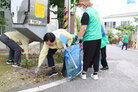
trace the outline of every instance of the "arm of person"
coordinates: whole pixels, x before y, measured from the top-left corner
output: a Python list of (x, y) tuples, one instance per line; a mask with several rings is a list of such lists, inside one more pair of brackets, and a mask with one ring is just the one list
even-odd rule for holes
[(70, 46), (71, 46), (73, 39), (72, 35), (66, 31), (63, 31), (62, 34), (68, 38), (68, 40), (67, 45)]
[(40, 67), (48, 53), (49, 48), (48, 44), (47, 46), (45, 42), (44, 45), (41, 51), (39, 56), (38, 67)]
[(23, 40), (22, 43), (24, 50), (24, 54), (25, 52), (26, 59), (29, 59), (29, 54), (28, 50), (29, 52), (28, 46), (29, 48), (29, 42)]
[(82, 17), (81, 22), (82, 26), (81, 26), (79, 34), (78, 39), (81, 39), (85, 32), (87, 28), (87, 26), (89, 22), (89, 15), (86, 13), (84, 13)]

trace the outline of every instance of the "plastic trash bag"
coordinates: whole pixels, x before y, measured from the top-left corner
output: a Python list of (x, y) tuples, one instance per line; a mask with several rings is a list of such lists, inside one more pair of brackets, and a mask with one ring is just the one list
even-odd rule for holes
[(75, 45), (69, 46), (71, 47), (67, 50), (66, 48), (64, 55), (65, 57), (65, 61), (67, 73), (67, 80), (70, 81), (71, 80), (81, 72), (81, 49), (79, 44)]
[(122, 46), (123, 44), (123, 42), (121, 40), (118, 45), (118, 46)]

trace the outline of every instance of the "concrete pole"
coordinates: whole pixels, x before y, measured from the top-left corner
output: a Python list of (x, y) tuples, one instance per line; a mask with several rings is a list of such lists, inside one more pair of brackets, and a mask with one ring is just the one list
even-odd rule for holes
[(68, 32), (70, 32), (70, 14), (71, 4), (71, 0), (68, 0)]
[(136, 49), (138, 49), (138, 29), (137, 27), (137, 32), (136, 43)]

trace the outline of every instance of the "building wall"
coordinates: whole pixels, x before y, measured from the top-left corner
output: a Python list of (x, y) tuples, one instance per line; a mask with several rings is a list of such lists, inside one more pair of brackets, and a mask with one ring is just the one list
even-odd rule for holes
[(105, 18), (103, 19), (104, 25), (106, 28), (105, 23), (106, 22), (110, 22), (109, 28), (114, 28), (110, 26), (111, 24), (111, 22), (115, 22), (116, 23), (115, 27), (117, 27), (121, 25), (122, 23), (126, 21), (126, 22), (130, 22), (130, 23), (134, 24), (134, 17), (137, 17), (135, 16), (130, 16), (126, 17), (119, 17), (109, 18)]

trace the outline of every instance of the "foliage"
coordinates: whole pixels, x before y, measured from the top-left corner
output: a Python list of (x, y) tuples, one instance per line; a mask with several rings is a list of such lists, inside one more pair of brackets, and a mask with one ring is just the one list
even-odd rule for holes
[(117, 35), (119, 39), (123, 37), (124, 35), (123, 36), (122, 32), (117, 32), (116, 35)]
[[(138, 23), (138, 17), (134, 17), (136, 23)], [(136, 25), (136, 30), (138, 30), (138, 25)], [(138, 15), (137, 14), (137, 16), (138, 16)]]
[(126, 31), (131, 38), (131, 36), (134, 32), (135, 34), (136, 27), (132, 25), (128, 24), (129, 25), (122, 25), (117, 27), (116, 29), (122, 32), (122, 33), (126, 33)]
[(25, 68), (29, 68), (33, 66), (36, 66), (36, 62), (32, 59), (24, 59), (23, 61), (22, 59), (21, 66)]
[(54, 56), (54, 59), (56, 63), (63, 63), (64, 59), (63, 53), (62, 55), (60, 52), (56, 52)]
[(0, 8), (7, 9), (7, 8), (10, 9), (10, 0), (0, 0)]
[(77, 16), (76, 19), (77, 31), (77, 35), (79, 33), (81, 26), (81, 24), (79, 16)]
[[(57, 18), (59, 22), (59, 28), (63, 28), (63, 24), (64, 12), (64, 1), (66, 0), (50, 0), (50, 5), (53, 7), (57, 6), (58, 10), (57, 8), (57, 11), (51, 11), (56, 14), (57, 14)], [(71, 0), (71, 2), (72, 4), (74, 0)], [(79, 0), (76, 0), (76, 2), (79, 2)]]
[(0, 25), (8, 25), (6, 23), (7, 19), (3, 16), (0, 16)]
[(106, 29), (106, 31), (108, 38), (108, 39), (111, 44), (111, 41), (115, 39), (115, 35), (113, 33), (111, 29)]

